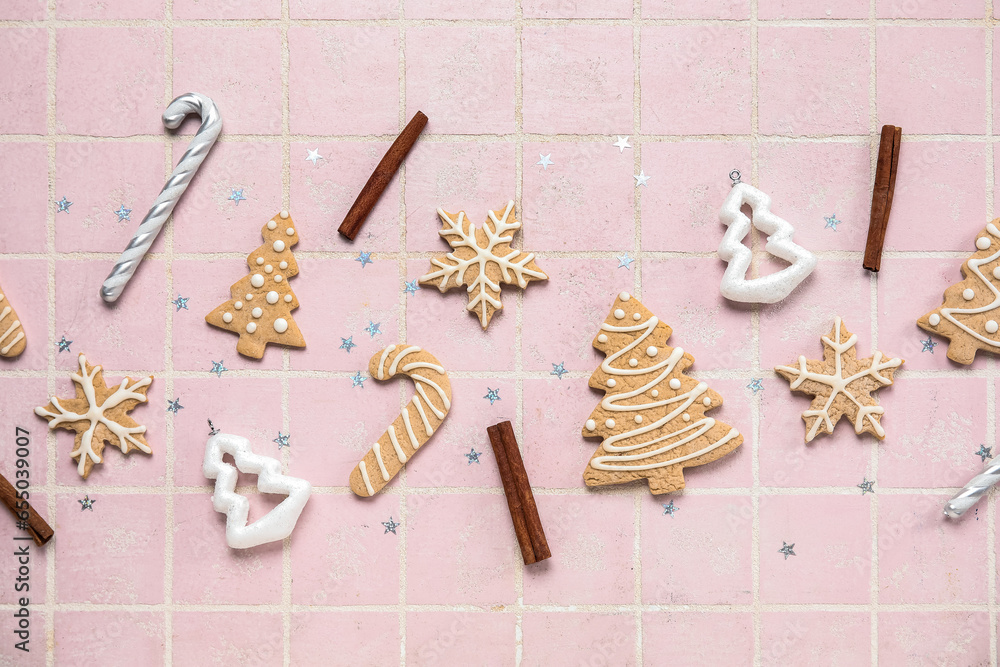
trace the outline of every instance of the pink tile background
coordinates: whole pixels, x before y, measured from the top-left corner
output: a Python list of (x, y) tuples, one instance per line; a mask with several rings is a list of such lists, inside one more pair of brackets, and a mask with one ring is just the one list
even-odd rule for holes
[[(31, 500), (57, 531), (53, 543), (31, 551), (32, 653), (0, 645), (0, 664), (497, 664), (871, 664), (991, 664), (998, 651), (989, 619), (997, 599), (996, 499), (981, 502), (958, 523), (941, 517), (943, 501), (984, 465), (976, 450), (999, 447), (997, 361), (985, 352), (967, 369), (946, 359), (946, 342), (915, 327), (915, 318), (937, 305), (996, 205), (1000, 170), (993, 148), (999, 65), (991, 9), (974, 0), (932, 2), (764, 0), (608, 0), (385, 1), (9, 0), (0, 11), (0, 139), (0, 281), (30, 337), (25, 354), (0, 368), (0, 472), (14, 476), (13, 429), (31, 430)], [(586, 382), (602, 359), (590, 344), (619, 291), (637, 294), (696, 359), (692, 372), (726, 399), (712, 415), (742, 431), (745, 444), (725, 459), (687, 471), (684, 491), (654, 498), (642, 484), (591, 491), (581, 476), (598, 443), (580, 433), (599, 396)], [(795, 225), (795, 241), (819, 255), (818, 270), (780, 304), (746, 307), (719, 296), (718, 213), (733, 168), (772, 197), (773, 211)], [(292, 538), (244, 552), (228, 549), (202, 468), (208, 418), (315, 485)], [(857, 438), (848, 424), (806, 446), (800, 414), (808, 402), (771, 371), (803, 354), (816, 358), (837, 314), (858, 337), (861, 356), (877, 349), (907, 360), (894, 386), (879, 393), (887, 439)], [(465, 310), (466, 292), (404, 289), (446, 251), (436, 210), (465, 211), (476, 225), (512, 198), (524, 227), (514, 245), (534, 252), (549, 281), (503, 291), (504, 309), (485, 332)], [(302, 351), (269, 347), (262, 361), (239, 357), (234, 336), (203, 321), (241, 277), (265, 221), (286, 208), (299, 231), (296, 321), (308, 342)], [(376, 499), (356, 499), (346, 486), (349, 473), (414, 390), (409, 382), (368, 378), (368, 358), (403, 339), (434, 352), (451, 373), (454, 405), (436, 437)], [(106, 460), (84, 483), (70, 460), (71, 433), (49, 434), (32, 409), (52, 394), (67, 395), (79, 351), (106, 368), (109, 381), (153, 373), (149, 402), (132, 413), (146, 427), (153, 456), (105, 449)], [(225, 130), (121, 299), (111, 307), (98, 300), (99, 287), (199, 126), (196, 117), (167, 133), (160, 117), (170, 98), (193, 89), (215, 99)], [(540, 565), (522, 566), (486, 426), (509, 419), (514, 425), (554, 557)], [(879, 125), (902, 125), (905, 135), (881, 273), (862, 270)], [(352, 243), (336, 229), (399, 129), (419, 109), (431, 122)], [(280, 502), (240, 476), (254, 519)], [(13, 609), (15, 563), (0, 565), (0, 605)], [(750, 237), (761, 273), (779, 269)]]

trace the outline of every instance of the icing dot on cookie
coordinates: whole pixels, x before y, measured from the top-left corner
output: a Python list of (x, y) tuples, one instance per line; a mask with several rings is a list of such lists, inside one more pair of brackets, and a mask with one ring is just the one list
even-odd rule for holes
[(633, 318), (636, 322), (637, 321), (641, 319), (641, 314), (639, 313), (635, 313), (633, 314)]
[(628, 361), (630, 367), (636, 367), (638, 364), (638, 360), (633, 358)]
[(258, 257), (256, 260), (256, 264), (259, 265), (261, 265), (265, 262), (264, 261), (263, 257)]
[(619, 294), (619, 299), (624, 302), (628, 302), (630, 299), (630, 294), (626, 291), (624, 291)]
[(279, 299), (278, 293), (274, 291), (269, 291), (266, 296), (266, 301), (270, 304), (276, 304)]
[(993, 276), (996, 278), (1000, 279), (1000, 266), (998, 266), (993, 269)]
[(274, 280), (276, 283), (280, 283), (282, 280), (282, 276), (280, 275), (276, 275), (274, 276)]
[(256, 323), (252, 322), (249, 322), (246, 326), (246, 331), (249, 333), (255, 333), (257, 327)]
[(615, 387), (616, 385), (616, 380), (613, 378), (609, 378), (606, 383), (608, 387)]
[(251, 279), (251, 283), (253, 287), (259, 288), (263, 286), (264, 282), (264, 277), (260, 274), (254, 274)]
[(651, 346), (647, 347), (646, 352), (647, 356), (654, 357), (658, 354), (658, 348), (654, 346)]
[(585, 425), (588, 431), (593, 431), (596, 429), (596, 422), (592, 419), (588, 419)]
[(242, 309), (243, 305), (242, 301), (237, 301), (234, 303), (234, 307), (237, 311), (238, 310)]
[(264, 269), (265, 273), (267, 273), (269, 274), (273, 272), (273, 268), (272, 265), (268, 264)]
[(610, 418), (606, 420), (605, 425), (608, 428), (614, 428), (616, 424), (615, 420)]
[(979, 250), (985, 250), (989, 248), (991, 244), (991, 240), (987, 237), (981, 237), (976, 240), (976, 245)]
[(273, 326), (274, 330), (278, 333), (283, 333), (287, 331), (288, 327), (287, 321), (283, 318), (278, 318), (274, 321)]
[(929, 316), (928, 320), (930, 325), (937, 327), (940, 322), (940, 316), (935, 313)]
[(291, 303), (293, 299), (292, 295), (288, 294), (290, 295), (285, 295), (284, 300), (287, 303)]
[(651, 392), (651, 396), (654, 398), (658, 397), (659, 393), (659, 391), (655, 389), (654, 388)]
[(285, 248), (285, 242), (279, 239), (275, 241), (272, 245), (273, 251), (281, 253)]
[(997, 333), (997, 332), (1000, 327), (997, 322), (993, 320), (988, 320), (985, 325), (985, 329), (987, 333), (993, 334)]
[(614, 311), (614, 315), (616, 319), (623, 319), (625, 315), (625, 312), (621, 309), (617, 309)]
[(245, 296), (245, 300), (247, 301), (251, 301), (253, 297), (253, 294), (249, 293), (248, 292)]
[(281, 270), (287, 269), (288, 264), (287, 261), (281, 261), (279, 264), (279, 269), (283, 269)]
[(681, 385), (681, 384), (680, 380), (676, 378), (672, 378), (669, 382), (669, 384), (670, 388), (676, 390), (680, 389)]
[(962, 293), (963, 298), (966, 300), (972, 300), (975, 296), (974, 290), (970, 288), (966, 288)]
[(607, 335), (603, 334), (600, 334), (597, 338), (598, 342), (603, 343), (607, 343), (608, 339)]
[(280, 218), (282, 219), (286, 219), (290, 216), (289, 215), (288, 211), (284, 210), (282, 210), (279, 214)]
[(290, 227), (288, 228), (287, 228), (285, 232), (287, 236), (293, 236), (295, 232), (294, 228)]
[(712, 400), (711, 402), (711, 398), (706, 396), (703, 400), (703, 403), (706, 407), (711, 406)]
[(690, 421), (691, 418), (689, 414), (688, 413), (684, 413), (682, 416), (683, 421), (687, 422)]
[(273, 220), (272, 220), (267, 223), (267, 227), (269, 230), (273, 230), (277, 228), (277, 223)]
[(634, 418), (635, 423), (640, 424), (638, 423), (642, 423), (643, 419), (643, 416), (641, 415), (636, 415)]
[(254, 318), (259, 318), (262, 316), (263, 312), (261, 308), (257, 307), (253, 309), (251, 313)]
[(225, 312), (222, 316), (223, 322), (227, 323), (231, 323), (233, 319), (233, 315), (229, 312)]

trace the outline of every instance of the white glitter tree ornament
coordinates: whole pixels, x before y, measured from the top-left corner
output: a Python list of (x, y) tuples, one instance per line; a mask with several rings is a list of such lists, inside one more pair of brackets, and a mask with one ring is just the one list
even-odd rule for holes
[[(740, 180), (740, 172), (734, 169), (730, 174), (733, 186), (720, 211), (720, 221), (728, 227), (718, 249), (719, 257), (728, 263), (720, 288), (722, 295), (733, 301), (753, 303), (774, 303), (783, 299), (812, 272), (818, 262), (815, 256), (791, 240), (794, 233), (793, 226), (770, 211), (771, 199), (767, 194)], [(750, 279), (745, 278), (753, 257), (751, 250), (742, 243), (752, 226), (768, 235), (765, 250), (772, 255), (789, 262), (789, 266), (768, 275)], [(742, 212), (743, 205), (750, 205), (753, 220)]]

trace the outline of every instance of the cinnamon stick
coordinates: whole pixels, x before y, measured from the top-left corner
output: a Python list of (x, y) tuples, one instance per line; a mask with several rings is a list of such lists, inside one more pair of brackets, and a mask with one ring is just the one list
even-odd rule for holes
[(869, 230), (863, 265), (865, 269), (875, 272), (879, 272), (887, 225), (893, 198), (898, 162), (899, 150), (901, 139), (901, 128), (885, 124), (882, 128), (874, 182)]
[(515, 531), (525, 564), (529, 564), (550, 558), (551, 554), (543, 530), (537, 508), (511, 423), (504, 421), (487, 429), (497, 462)]
[(364, 186), (338, 229), (339, 233), (350, 240), (354, 239), (373, 208), (428, 122), (428, 117), (418, 110), (413, 117), (394, 141), (377, 166)]
[[(52, 538), (54, 532), (44, 519), (25, 501), (20, 499), (14, 486), (0, 473), (0, 498), (14, 516), (17, 521), (25, 523), (27, 531), (38, 546), (42, 546)], [(27, 519), (22, 518), (23, 513), (27, 513)]]

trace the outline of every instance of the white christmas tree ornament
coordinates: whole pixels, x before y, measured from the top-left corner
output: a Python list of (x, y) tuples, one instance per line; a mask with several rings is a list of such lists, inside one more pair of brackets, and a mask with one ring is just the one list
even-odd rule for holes
[[(793, 226), (770, 211), (771, 200), (768, 195), (748, 184), (739, 181), (739, 171), (735, 171), (731, 174), (734, 184), (720, 211), (720, 221), (728, 227), (718, 249), (719, 256), (728, 264), (719, 289), (724, 297), (733, 301), (755, 303), (774, 303), (784, 298), (814, 270), (817, 260), (814, 255), (791, 240), (794, 233)], [(752, 279), (745, 278), (752, 259), (752, 252), (742, 242), (750, 231), (751, 225), (768, 235), (765, 249), (768, 253), (787, 261), (790, 265), (774, 273)], [(744, 204), (750, 205), (753, 216), (752, 220), (740, 210)]]

